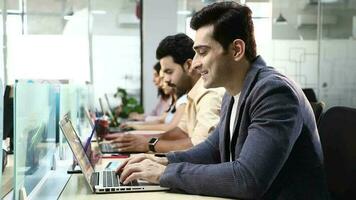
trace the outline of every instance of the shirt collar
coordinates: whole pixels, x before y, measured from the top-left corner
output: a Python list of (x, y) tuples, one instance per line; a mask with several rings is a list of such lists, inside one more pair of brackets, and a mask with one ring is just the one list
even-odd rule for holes
[(204, 83), (202, 78), (199, 78), (199, 79), (193, 87), (189, 92), (187, 95), (189, 99), (194, 100), (192, 101), (197, 101), (199, 98), (201, 96), (208, 90), (204, 88), (203, 83)]

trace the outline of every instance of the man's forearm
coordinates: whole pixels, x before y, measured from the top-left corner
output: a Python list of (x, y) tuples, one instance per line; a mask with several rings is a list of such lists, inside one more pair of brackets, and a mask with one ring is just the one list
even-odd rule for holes
[(193, 145), (189, 137), (187, 137), (185, 138), (180, 139), (176, 140), (164, 140), (160, 139), (157, 143), (155, 147), (156, 152), (160, 152), (163, 153), (171, 151), (184, 150), (191, 148)]
[(177, 127), (164, 133), (160, 136), (160, 140), (177, 140), (187, 138), (189, 138), (187, 134), (187, 133), (180, 129), (180, 128)]

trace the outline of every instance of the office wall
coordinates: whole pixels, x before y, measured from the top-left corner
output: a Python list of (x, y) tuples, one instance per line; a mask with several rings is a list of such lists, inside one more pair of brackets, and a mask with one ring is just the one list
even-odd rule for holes
[[(287, 21), (283, 25), (275, 23), (272, 26), (272, 33), (273, 39), (293, 39), (316, 40), (317, 32), (317, 25), (318, 5), (317, 0), (301, 0), (297, 1), (291, 0), (272, 0), (273, 8), (273, 18), (276, 19), (281, 14)], [(352, 34), (352, 16), (355, 16), (356, 6), (355, 8), (356, 0), (342, 1), (344, 0), (325, 1), (321, 0), (322, 12), (321, 19), (323, 22), (323, 38), (349, 38)]]
[[(273, 18), (276, 19), (280, 13), (285, 17), (286, 22), (282, 23), (272, 22), (272, 40), (269, 45), (258, 46), (266, 52), (270, 52), (270, 56), (267, 59), (268, 63), (280, 70), (280, 71), (293, 79), (304, 88), (313, 88), (317, 95), (318, 99), (325, 102), (327, 108), (334, 106), (343, 106), (356, 107), (356, 84), (355, 80), (356, 72), (355, 67), (356, 61), (353, 55), (356, 49), (356, 41), (352, 34), (352, 20), (355, 16), (356, 4), (356, 0), (345, 1), (339, 0), (324, 2), (321, 0), (321, 13), (320, 11), (321, 24), (319, 24), (311, 18), (304, 18), (304, 20), (298, 22), (298, 16), (309, 16), (318, 14), (317, 10), (318, 6), (317, 1), (304, 0), (300, 1), (285, 1), (273, 0)], [(320, 27), (320, 40), (318, 40), (317, 31)]]
[[(93, 25), (92, 29), (93, 35), (92, 52), (94, 79), (94, 83), (95, 103), (97, 108), (99, 108), (98, 99), (99, 97), (103, 98), (104, 94), (108, 94), (111, 98), (116, 91), (118, 87), (126, 89), (129, 94), (133, 95), (139, 99), (140, 93), (140, 62), (140, 22), (136, 14), (137, 1), (127, 0), (91, 0), (92, 4), (91, 6), (93, 19)], [(111, 106), (115, 106), (120, 103), (118, 99), (110, 98)]]
[(8, 37), (8, 77), (9, 83), (13, 84), (16, 79), (69, 79), (81, 82), (87, 81), (89, 77), (88, 62), (88, 51), (85, 51), (88, 47), (86, 38), (78, 36), (66, 37), (59, 35), (13, 35)]
[[(94, 82), (95, 100), (96, 108), (100, 108), (98, 102), (99, 97), (103, 98), (105, 93), (112, 97), (115, 92), (116, 92), (118, 87), (126, 89), (129, 93), (134, 95), (139, 99), (140, 79), (140, 54), (139, 49), (140, 45), (139, 36), (129, 35), (95, 35), (93, 38), (93, 50)], [(117, 99), (111, 98), (110, 102), (112, 106), (116, 106), (120, 103)]]
[(177, 0), (144, 0), (143, 3), (143, 70), (143, 104), (146, 111), (150, 111), (154, 106), (156, 102), (157, 97), (155, 96), (157, 95), (155, 87), (152, 81), (153, 77), (153, 65), (157, 61), (155, 57), (155, 52), (158, 45), (161, 40), (168, 35), (175, 34), (177, 27)]
[[(98, 108), (97, 97), (103, 97), (105, 93), (114, 94), (120, 86), (139, 99), (140, 93), (141, 62), (140, 57), (140, 22), (136, 15), (137, 2), (130, 0), (87, 0), (65, 1), (49, 0), (45, 2), (29, 1), (26, 5), (27, 14), (23, 23), (21, 19), (19, 2), (9, 0), (8, 9), (12, 11), (8, 13), (6, 26), (7, 32), (7, 53), (8, 82), (13, 83), (15, 79), (68, 79), (77, 82), (83, 82), (90, 81), (90, 67), (92, 61), (96, 106)], [(0, 63), (0, 78), (3, 77), (3, 67)], [(90, 44), (89, 32), (93, 34), (91, 49)], [(2, 33), (2, 20), (0, 15), (0, 33)], [(91, 6), (90, 16), (88, 10), (89, 2)], [(111, 101), (115, 106), (120, 102)], [(0, 57), (3, 62), (2, 53)], [(0, 40), (0, 44), (4, 41)]]
[[(261, 54), (268, 64), (272, 66), (298, 83), (303, 88), (314, 88), (318, 98), (326, 103), (327, 108), (334, 106), (345, 106), (356, 107), (356, 79), (355, 81), (356, 74), (355, 65), (356, 59), (353, 55), (356, 50), (356, 40), (343, 39), (334, 39), (332, 40), (321, 40), (320, 53), (318, 53), (318, 46), (316, 40), (303, 41), (297, 40), (274, 40), (269, 43), (269, 45), (259, 45), (258, 47), (261, 51), (265, 52), (269, 51), (271, 55)], [(318, 66), (318, 59), (320, 59), (320, 70)]]

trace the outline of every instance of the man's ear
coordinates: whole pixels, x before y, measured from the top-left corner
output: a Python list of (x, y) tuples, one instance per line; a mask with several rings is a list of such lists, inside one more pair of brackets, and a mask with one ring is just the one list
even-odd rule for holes
[(183, 65), (184, 70), (188, 72), (190, 72), (192, 69), (192, 59), (187, 59)]
[(245, 54), (245, 42), (243, 40), (239, 39), (235, 39), (232, 44), (233, 56), (235, 61), (237, 61), (241, 60), (242, 56), (243, 58)]

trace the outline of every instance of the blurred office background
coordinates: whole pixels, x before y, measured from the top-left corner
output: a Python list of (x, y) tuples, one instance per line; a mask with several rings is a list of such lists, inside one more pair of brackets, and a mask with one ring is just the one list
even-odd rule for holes
[[(152, 67), (156, 61), (155, 50), (160, 40), (171, 33), (184, 32), (194, 38), (194, 32), (189, 27), (189, 21), (193, 13), (210, 3), (217, 2), (212, 0), (21, 0), (0, 0), (1, 17), (0, 24), (1, 43), (0, 56), (0, 78), (7, 84), (11, 84), (17, 79), (63, 79), (78, 82), (93, 82), (95, 96), (100, 97), (105, 93), (114, 94), (117, 87), (122, 87), (141, 101), (147, 111), (151, 109), (156, 99), (156, 93), (152, 91)], [(325, 102), (327, 108), (337, 105), (356, 107), (356, 59), (354, 55), (356, 51), (356, 0), (245, 0), (240, 2), (249, 5), (253, 12), (258, 52), (267, 62), (300, 84), (302, 88), (311, 88), (315, 91), (317, 99)]]

